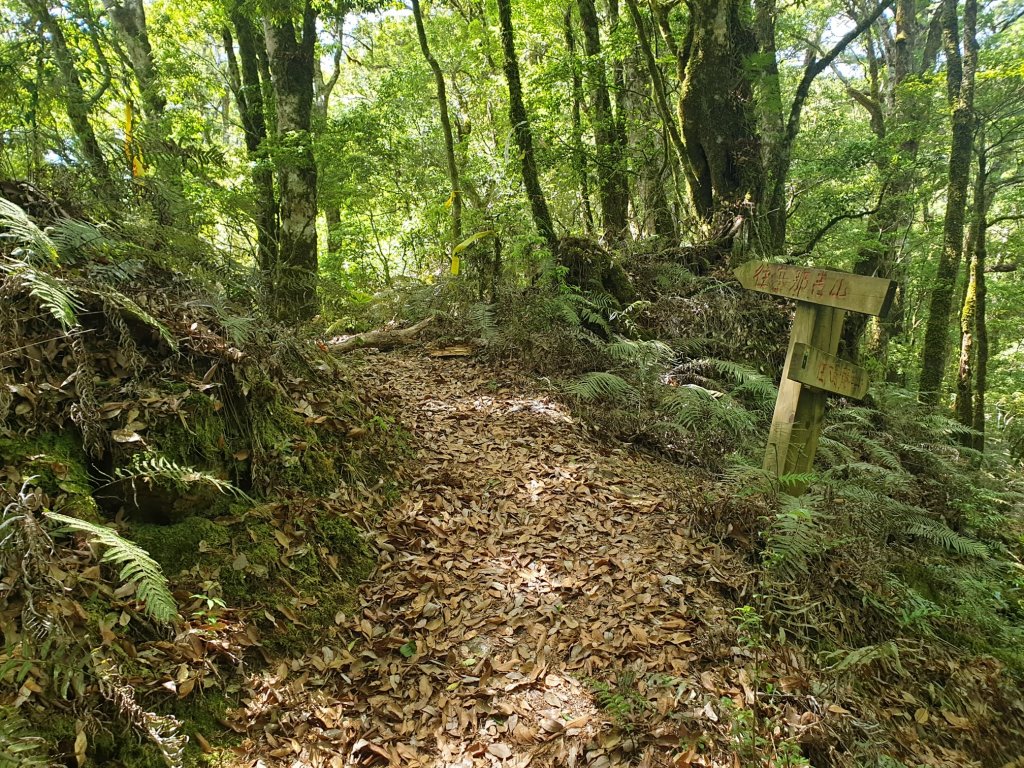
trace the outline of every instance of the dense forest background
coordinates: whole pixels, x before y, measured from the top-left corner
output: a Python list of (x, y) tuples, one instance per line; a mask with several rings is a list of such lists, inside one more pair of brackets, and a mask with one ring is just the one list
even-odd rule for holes
[[(450, 399), (538, 388), (571, 411), (582, 457), (624, 445), (688, 479), (647, 488), (687, 515), (686, 538), (718, 553), (708, 627), (692, 683), (631, 657), (610, 657), (577, 675), (611, 730), (571, 754), (594, 765), (1017, 765), (1021, 759), (1024, 599), (1020, 466), (1024, 458), (1024, 166), (1024, 4), (1015, 0), (624, 0), (446, 0), (439, 2), (0, 0), (0, 466), (5, 508), (1, 523), (0, 765), (188, 763), (301, 757), (316, 765), (415, 762), (406, 722), (363, 711), (363, 726), (302, 719), (262, 708), (280, 685), (238, 679), (245, 664), (275, 668), (280, 683), (311, 665), (372, 701), (385, 681), (421, 663), (424, 626), (454, 634), (458, 616), (413, 625), (357, 590), (378, 563), (441, 534), (437, 518), (418, 533), (389, 517), (435, 485), (409, 468), (422, 453), (414, 397), (436, 386)], [(896, 281), (893, 308), (884, 319), (847, 315), (839, 354), (867, 369), (873, 385), (863, 404), (831, 396), (815, 471), (776, 478), (759, 469), (792, 316), (787, 302), (739, 289), (731, 270), (752, 259), (828, 268)], [(431, 680), (413, 691), (439, 711), (469, 683)], [(568, 725), (560, 721), (525, 738), (550, 765), (567, 764), (566, 752), (543, 752)], [(520, 759), (503, 741), (465, 753), (494, 764)], [(708, 711), (701, 726), (667, 738), (664, 723)], [(339, 752), (293, 747), (329, 732)], [(437, 489), (469, 489), (444, 467)], [(428, 349), (419, 364), (387, 350)], [(118, 726), (144, 737), (129, 747)]]

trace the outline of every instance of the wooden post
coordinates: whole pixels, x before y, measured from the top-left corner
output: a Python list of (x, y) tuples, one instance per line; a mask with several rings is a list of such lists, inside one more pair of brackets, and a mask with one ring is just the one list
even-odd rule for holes
[[(845, 311), (799, 300), (797, 307), (764, 460), (763, 468), (777, 476), (810, 472), (821, 428), (826, 396), (824, 391), (807, 387), (790, 377), (791, 370), (799, 365), (799, 359), (794, 359), (797, 344), (804, 345), (823, 350), (832, 356), (837, 352)], [(795, 495), (801, 495), (806, 485), (793, 491)]]
[[(867, 377), (863, 369), (835, 358), (846, 311), (882, 316), (888, 311), (895, 289), (894, 281), (848, 273), (787, 265), (751, 262), (736, 268), (735, 273), (744, 288), (796, 299), (797, 307), (762, 468), (778, 477), (811, 472), (822, 426), (827, 392), (832, 391), (851, 397), (863, 397), (867, 388)], [(806, 491), (807, 483), (790, 483), (785, 490), (795, 496)]]

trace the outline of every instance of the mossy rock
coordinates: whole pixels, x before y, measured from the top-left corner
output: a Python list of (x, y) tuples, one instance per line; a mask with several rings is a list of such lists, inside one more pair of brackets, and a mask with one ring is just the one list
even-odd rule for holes
[[(339, 513), (332, 510), (304, 514), (295, 524), (302, 534), (291, 549), (282, 544), (282, 531), (273, 524), (274, 504), (246, 511), (236, 506), (232, 522), (225, 524), (202, 517), (191, 517), (173, 525), (131, 524), (126, 535), (151, 554), (170, 577), (189, 572), (196, 582), (214, 581), (219, 584), (220, 594), (230, 608), (253, 611), (258, 618), (274, 614), (277, 625), (264, 639), (264, 645), (271, 653), (286, 654), (302, 652), (317, 632), (333, 626), (335, 614), (353, 608), (356, 585), (369, 574), (374, 563), (360, 531)], [(296, 592), (316, 603), (301, 605), (301, 620), (305, 627), (290, 622), (279, 608), (295, 606)]]
[(76, 433), (68, 432), (58, 434), (48, 432), (37, 435), (5, 437), (0, 438), (0, 466), (15, 466), (23, 478), (34, 477), (34, 483), (50, 496), (62, 513), (95, 522), (101, 522), (101, 516), (92, 495), (93, 489), (89, 471), (88, 457)]

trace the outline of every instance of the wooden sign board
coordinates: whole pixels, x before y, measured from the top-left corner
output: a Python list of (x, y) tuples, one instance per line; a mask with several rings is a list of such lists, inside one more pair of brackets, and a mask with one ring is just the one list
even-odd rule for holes
[[(751, 262), (738, 267), (734, 273), (744, 288), (798, 300), (763, 464), (764, 469), (777, 477), (806, 474), (811, 471), (822, 427), (827, 391), (857, 398), (865, 396), (868, 382), (866, 374), (862, 369), (836, 357), (846, 311), (882, 316), (888, 312), (895, 292), (895, 283), (889, 280), (835, 271), (781, 264)], [(801, 495), (806, 489), (805, 483), (789, 483), (784, 490), (793, 495)]]
[(867, 394), (868, 380), (867, 372), (862, 368), (804, 343), (795, 343), (793, 351), (793, 363), (788, 372), (788, 378), (806, 385), (856, 399), (861, 399)]
[(783, 264), (759, 262), (748, 262), (735, 270), (734, 274), (744, 288), (868, 315), (883, 316), (888, 312), (894, 297), (896, 284), (891, 280), (836, 271)]

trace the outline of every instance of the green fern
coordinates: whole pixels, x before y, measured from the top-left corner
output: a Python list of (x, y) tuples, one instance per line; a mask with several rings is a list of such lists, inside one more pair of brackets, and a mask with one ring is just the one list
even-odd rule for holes
[(16, 249), (12, 255), (17, 259), (24, 259), (27, 263), (39, 259), (55, 263), (58, 259), (58, 252), (49, 236), (35, 224), (22, 208), (5, 198), (0, 197), (0, 239), (7, 239), (19, 244), (21, 250)]
[(172, 351), (177, 352), (179, 348), (178, 341), (163, 323), (140, 306), (134, 301), (120, 292), (107, 288), (97, 288), (88, 290), (94, 295), (98, 296), (106, 302), (134, 317), (156, 330)]
[(0, 270), (19, 280), (24, 288), (47, 311), (60, 322), (65, 330), (77, 325), (76, 313), (82, 309), (73, 290), (63, 281), (55, 276), (33, 266), (26, 260), (10, 257), (0, 263)]
[(633, 395), (635, 391), (632, 385), (619, 376), (608, 372), (596, 371), (584, 374), (576, 379), (565, 384), (564, 388), (567, 393), (584, 401), (592, 401), (602, 399), (616, 399), (625, 398)]
[(165, 624), (173, 623), (178, 620), (177, 606), (170, 592), (168, 582), (159, 565), (146, 551), (124, 538), (111, 528), (46, 510), (45, 516), (63, 525), (65, 529), (87, 534), (99, 541), (106, 549), (101, 560), (121, 567), (119, 577), (122, 582), (135, 583), (137, 595), (143, 604), (146, 614), (156, 621)]
[(670, 360), (674, 354), (672, 349), (662, 342), (655, 340), (633, 340), (617, 335), (614, 340), (603, 347), (604, 352), (615, 364), (634, 366), (646, 370)]
[(201, 472), (189, 466), (181, 465), (162, 456), (144, 453), (136, 455), (128, 467), (117, 468), (113, 476), (114, 480), (134, 481), (140, 479), (150, 480), (157, 479), (165, 480), (178, 487), (182, 488), (197, 484), (203, 484), (212, 486), (222, 493), (226, 493), (247, 501), (251, 501), (247, 494), (229, 482), (209, 473)]
[(55, 764), (49, 759), (45, 739), (31, 735), (30, 725), (16, 708), (3, 705), (0, 709), (0, 768), (43, 768)]

